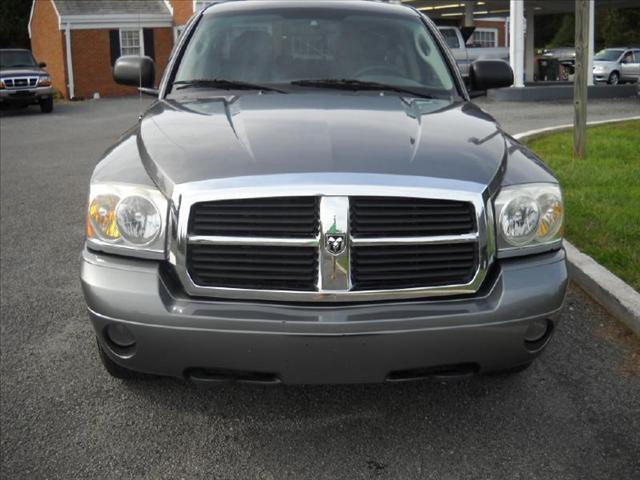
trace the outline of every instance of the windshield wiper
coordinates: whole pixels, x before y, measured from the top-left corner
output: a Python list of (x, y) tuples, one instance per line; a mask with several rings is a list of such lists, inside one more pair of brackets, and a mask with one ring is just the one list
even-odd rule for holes
[(287, 92), (271, 87), (239, 81), (220, 79), (192, 79), (194, 80), (178, 81), (174, 82), (173, 85), (178, 85), (177, 90), (189, 88), (215, 88), (229, 90), (235, 89), (248, 90), (253, 90), (272, 91), (280, 93), (285, 93)]
[(299, 80), (291, 82), (292, 85), (299, 86), (304, 86), (322, 88), (331, 88), (358, 91), (356, 90), (385, 90), (408, 94), (417, 97), (430, 99), (435, 98), (430, 95), (418, 92), (410, 88), (403, 87), (368, 81), (362, 81), (354, 79), (318, 79), (314, 80)]

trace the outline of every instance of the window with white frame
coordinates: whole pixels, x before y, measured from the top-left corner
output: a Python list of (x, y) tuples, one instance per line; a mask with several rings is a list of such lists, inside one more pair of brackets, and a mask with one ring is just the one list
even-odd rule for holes
[(498, 34), (497, 29), (481, 28), (477, 28), (473, 34), (467, 44), (477, 47), (486, 48), (486, 47), (493, 48), (498, 46)]
[(142, 34), (140, 29), (120, 29), (120, 50), (122, 56), (127, 55), (144, 55), (143, 47)]

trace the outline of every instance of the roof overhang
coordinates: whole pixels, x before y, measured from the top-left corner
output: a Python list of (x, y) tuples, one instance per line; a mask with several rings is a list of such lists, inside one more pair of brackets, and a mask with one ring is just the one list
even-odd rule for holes
[[(485, 16), (510, 16), (510, 0), (392, 0), (395, 2), (399, 1), (403, 4), (413, 6), (434, 19), (460, 18), (464, 16), (466, 4), (473, 4), (475, 18), (481, 18)], [(575, 2), (570, 0), (523, 0), (525, 9), (532, 9), (536, 15), (566, 13), (574, 12)], [(595, 0), (595, 9), (630, 8), (638, 6), (638, 0)]]
[(67, 15), (59, 17), (60, 29), (65, 28), (68, 24), (70, 29), (74, 30), (85, 29), (103, 29), (126, 28), (145, 28), (172, 27), (173, 23), (173, 19), (171, 15), (159, 14), (121, 15), (112, 14), (110, 15)]

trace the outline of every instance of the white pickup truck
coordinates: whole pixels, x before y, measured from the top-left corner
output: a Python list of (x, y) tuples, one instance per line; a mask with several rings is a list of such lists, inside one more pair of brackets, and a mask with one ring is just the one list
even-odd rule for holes
[(472, 62), (479, 59), (499, 59), (509, 61), (509, 48), (505, 47), (467, 47), (465, 40), (459, 28), (446, 26), (442, 26), (438, 28), (452, 52), (460, 70), (463, 78), (467, 79), (469, 74), (469, 67)]

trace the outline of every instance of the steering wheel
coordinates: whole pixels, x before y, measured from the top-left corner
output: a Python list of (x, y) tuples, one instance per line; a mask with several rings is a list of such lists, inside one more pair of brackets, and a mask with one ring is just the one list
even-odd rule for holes
[(369, 66), (362, 68), (353, 74), (354, 78), (358, 78), (365, 75), (370, 74), (375, 74), (377, 73), (382, 75), (389, 74), (396, 76), (398, 72), (392, 67), (384, 65), (375, 65), (373, 66)]

